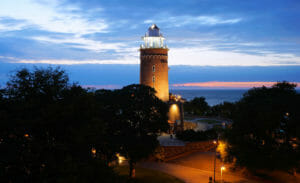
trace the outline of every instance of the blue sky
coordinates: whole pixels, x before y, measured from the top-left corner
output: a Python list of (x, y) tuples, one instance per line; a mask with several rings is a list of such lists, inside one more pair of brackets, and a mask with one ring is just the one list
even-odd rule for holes
[[(170, 83), (177, 83), (179, 76), (183, 82), (222, 81), (226, 80), (255, 81), (270, 81), (287, 80), (299, 82), (300, 64), (300, 0), (253, 0), (249, 1), (235, 0), (156, 0), (151, 1), (133, 0), (88, 0), (0, 0), (0, 77), (2, 86), (10, 71), (21, 66), (44, 65), (54, 64), (63, 66), (72, 75), (73, 79), (87, 85), (124, 85), (139, 80), (131, 79), (120, 83), (117, 78), (122, 77), (127, 70), (134, 69), (128, 74), (129, 79), (134, 75), (138, 76), (139, 53), (138, 48), (142, 42), (141, 38), (152, 23), (156, 23), (161, 29), (170, 49), (169, 56), (169, 64), (174, 70), (176, 78), (172, 77), (172, 71), (170, 71)], [(100, 74), (92, 75), (88, 69), (78, 70), (78, 68), (99, 68), (99, 72), (107, 74), (97, 79)], [(206, 75), (198, 76), (197, 73), (203, 73), (208, 67), (212, 70), (208, 73), (217, 72), (216, 76)], [(264, 68), (269, 75), (262, 72), (254, 72), (253, 68), (260, 70)], [(237, 73), (236, 78), (228, 68), (234, 68)], [(76, 73), (81, 73), (82, 78), (75, 77)], [(188, 66), (189, 73), (184, 72)]]

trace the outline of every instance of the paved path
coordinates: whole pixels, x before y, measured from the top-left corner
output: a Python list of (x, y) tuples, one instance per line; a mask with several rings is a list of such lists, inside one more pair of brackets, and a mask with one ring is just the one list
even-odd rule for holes
[[(139, 166), (145, 168), (153, 169), (156, 170), (169, 174), (178, 178), (186, 182), (187, 183), (208, 183), (210, 175), (211, 176), (213, 176), (213, 171), (202, 170), (194, 168), (184, 166), (176, 164), (166, 163), (146, 162), (144, 162), (138, 165)], [(226, 181), (238, 183), (257, 183), (254, 181), (248, 180), (244, 178), (232, 175), (223, 175), (226, 176)], [(220, 175), (218, 175), (217, 177), (216, 175), (216, 180), (220, 180)]]
[(159, 139), (158, 140), (161, 146), (185, 146), (185, 142), (182, 141), (177, 139), (174, 133), (172, 138), (171, 139), (170, 134), (163, 134), (157, 138)]

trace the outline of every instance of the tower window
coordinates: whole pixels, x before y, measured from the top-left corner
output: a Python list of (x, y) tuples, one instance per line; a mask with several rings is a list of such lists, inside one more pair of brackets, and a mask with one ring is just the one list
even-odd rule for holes
[(153, 76), (152, 78), (153, 84), (155, 81), (155, 76)]
[(152, 71), (155, 72), (155, 65), (152, 66)]

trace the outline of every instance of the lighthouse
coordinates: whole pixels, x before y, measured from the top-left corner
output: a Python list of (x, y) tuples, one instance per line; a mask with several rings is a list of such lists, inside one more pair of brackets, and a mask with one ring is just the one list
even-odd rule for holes
[(161, 33), (157, 25), (153, 24), (149, 28), (144, 37), (142, 37), (144, 42), (140, 48), (140, 84), (146, 85), (152, 87), (156, 90), (156, 96), (163, 101), (168, 102), (169, 100), (169, 95), (168, 72), (168, 49), (165, 43), (165, 39)]

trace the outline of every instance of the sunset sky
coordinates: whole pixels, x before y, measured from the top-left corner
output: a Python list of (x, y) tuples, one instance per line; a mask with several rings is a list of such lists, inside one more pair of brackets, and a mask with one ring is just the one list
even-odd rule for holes
[(300, 0), (253, 0), (249, 1), (235, 0), (162, 0), (145, 1), (139, 0), (88, 0), (0, 0), (0, 86), (4, 86), (9, 74), (18, 68), (38, 66), (43, 67), (51, 65), (58, 65), (67, 70), (70, 75), (72, 81), (78, 81), (81, 85), (109, 88), (118, 88), (133, 83), (139, 83), (139, 47), (141, 39), (151, 24), (155, 23), (160, 27), (170, 49), (169, 56), (170, 73), (169, 80), (172, 87), (184, 87), (192, 83), (197, 87), (203, 88), (208, 87), (242, 88), (255, 86), (285, 80), (300, 83)]

